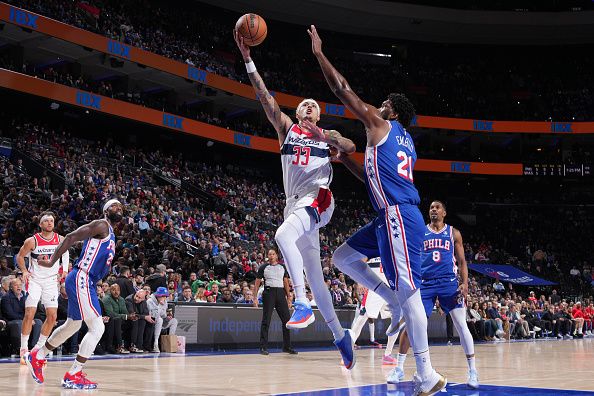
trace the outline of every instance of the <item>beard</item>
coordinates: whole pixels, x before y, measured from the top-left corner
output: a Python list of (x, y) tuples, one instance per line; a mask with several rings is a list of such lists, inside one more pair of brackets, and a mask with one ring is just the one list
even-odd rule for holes
[(107, 217), (111, 223), (117, 223), (121, 221), (123, 217), (123, 215), (117, 212), (108, 212), (107, 215)]

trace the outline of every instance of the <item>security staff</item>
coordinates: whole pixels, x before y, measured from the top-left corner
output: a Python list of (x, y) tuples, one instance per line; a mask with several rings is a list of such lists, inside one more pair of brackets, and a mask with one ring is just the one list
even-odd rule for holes
[[(286, 326), (286, 324), (290, 318), (289, 307), (291, 303), (291, 297), (288, 279), (288, 274), (285, 267), (278, 262), (278, 256), (275, 250), (272, 249), (268, 251), (268, 262), (259, 267), (255, 284), (255, 294), (259, 289), (262, 280), (264, 283), (264, 290), (262, 294), (263, 312), (261, 327), (260, 352), (263, 356), (269, 354), (267, 349), (269, 328), (274, 308), (276, 308), (278, 315), (282, 322), (283, 338), (283, 352), (291, 354), (298, 354), (295, 350), (291, 348), (290, 337), (290, 333)], [(254, 307), (258, 307), (258, 302), (255, 298)]]

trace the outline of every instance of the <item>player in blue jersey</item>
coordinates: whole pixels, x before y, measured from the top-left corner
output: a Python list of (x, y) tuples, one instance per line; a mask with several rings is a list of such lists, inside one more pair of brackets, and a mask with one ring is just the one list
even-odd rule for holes
[[(342, 153), (339, 157), (351, 172), (365, 183), (373, 206), (377, 213), (376, 219), (359, 230), (334, 252), (333, 259), (337, 267), (356, 281), (378, 294), (388, 303), (392, 310), (392, 323), (388, 329), (388, 335), (394, 335), (398, 329), (399, 306), (406, 321), (417, 365), (418, 378), (415, 382), (415, 395), (431, 395), (446, 387), (447, 380), (432, 368), (428, 347), (427, 322), (420, 295), (421, 247), (425, 225), (418, 207), (420, 199), (413, 182), (413, 170), (417, 157), (412, 137), (407, 130), (415, 115), (414, 107), (403, 94), (390, 94), (379, 109), (364, 102), (354, 93), (346, 80), (332, 65), (322, 52), (322, 42), (313, 24), (309, 32), (312, 42), (312, 50), (318, 61), (328, 84), (334, 93), (365, 126), (367, 139), (364, 166)], [(380, 256), (389, 286), (384, 283), (362, 260)]]
[[(467, 385), (474, 389), (479, 388), (478, 373), (476, 369), (473, 339), (466, 322), (466, 301), (468, 290), (468, 270), (465, 258), (462, 237), (460, 232), (450, 225), (445, 224), (444, 219), (447, 213), (445, 205), (440, 201), (436, 200), (431, 203), (429, 211), (430, 222), (425, 230), (422, 249), (421, 286), (421, 294), (427, 317), (430, 316), (437, 299), (443, 311), (450, 314), (454, 325), (460, 337), (461, 344), (465, 352), (469, 369)], [(389, 374), (388, 383), (399, 383), (404, 377), (403, 366), (409, 346), (406, 329), (401, 335), (399, 345), (398, 366)]]
[(42, 348), (32, 350), (26, 357), (27, 364), (36, 382), (43, 383), (43, 371), (47, 354), (51, 352), (68, 339), (81, 328), (84, 320), (89, 330), (81, 342), (78, 354), (71, 368), (65, 375), (62, 381), (62, 387), (72, 389), (97, 389), (97, 383), (88, 380), (82, 370), (84, 365), (93, 353), (104, 332), (104, 325), (101, 310), (96, 292), (96, 283), (108, 274), (115, 252), (115, 235), (112, 227), (122, 220), (122, 204), (114, 198), (104, 203), (103, 210), (105, 217), (82, 226), (65, 237), (49, 261), (37, 261), (40, 266), (51, 267), (75, 242), (84, 241), (82, 252), (66, 279), (65, 285), (68, 298), (68, 316), (66, 322), (54, 331)]

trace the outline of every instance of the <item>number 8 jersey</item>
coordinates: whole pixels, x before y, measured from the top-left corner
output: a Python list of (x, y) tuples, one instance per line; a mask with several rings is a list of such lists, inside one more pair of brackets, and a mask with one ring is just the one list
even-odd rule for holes
[(421, 276), (422, 280), (445, 278), (449, 278), (453, 281), (457, 276), (457, 267), (454, 252), (454, 244), (453, 227), (444, 223), (444, 227), (438, 231), (434, 231), (428, 223), (426, 228), (423, 240), (423, 245), (421, 251), (422, 262), (421, 267)]
[(376, 211), (400, 204), (406, 204), (419, 205), (420, 199), (418, 192), (413, 182), (413, 170), (417, 157), (412, 137), (402, 126), (399, 122), (395, 121), (387, 121), (390, 125), (390, 129), (384, 139), (374, 146), (367, 146), (365, 154), (365, 161), (364, 166), (366, 178), (365, 183), (373, 206)]
[(293, 124), (288, 130), (287, 135), (281, 149), (281, 158), (283, 173), (284, 190), (287, 199), (297, 196), (301, 197), (322, 187), (328, 188), (332, 180), (332, 166), (330, 162), (330, 146), (326, 143), (312, 140), (310, 134), (301, 130), (298, 124)]

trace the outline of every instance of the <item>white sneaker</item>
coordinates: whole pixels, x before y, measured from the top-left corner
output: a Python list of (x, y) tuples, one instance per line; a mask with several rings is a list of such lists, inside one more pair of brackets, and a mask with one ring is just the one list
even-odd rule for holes
[(538, 332), (542, 330), (540, 327), (536, 326), (533, 327), (535, 328), (533, 328), (535, 332)]
[(430, 396), (435, 394), (439, 392), (446, 387), (447, 383), (447, 378), (433, 370), (433, 373), (427, 381), (421, 381), (418, 375), (413, 376), (414, 384), (414, 388), (413, 395), (418, 396)]
[(501, 337), (505, 335), (505, 332), (502, 330), (497, 330), (496, 332), (496, 336)]
[(397, 384), (401, 382), (404, 378), (404, 374), (403, 370), (399, 367), (395, 367), (394, 369), (389, 372), (387, 379), (387, 383), (392, 384)]
[(474, 389), (478, 389), (479, 387), (479, 385), (478, 374), (476, 370), (469, 370), (468, 375), (468, 380), (467, 384), (470, 388)]

